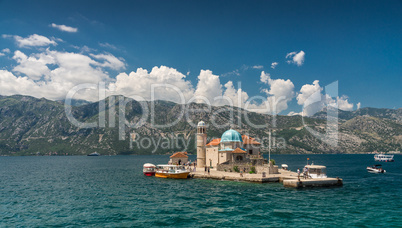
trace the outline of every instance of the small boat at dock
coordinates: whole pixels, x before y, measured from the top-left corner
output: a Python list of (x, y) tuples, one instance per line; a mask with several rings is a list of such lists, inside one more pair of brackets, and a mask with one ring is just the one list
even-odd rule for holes
[(182, 179), (187, 179), (190, 172), (187, 170), (186, 170), (184, 166), (178, 165), (157, 165), (156, 171), (155, 173), (155, 177), (163, 178)]
[(371, 173), (384, 173), (387, 171), (385, 170), (384, 170), (380, 164), (376, 164), (378, 165), (374, 165), (370, 167), (367, 167), (367, 171)]
[(146, 176), (154, 176), (156, 172), (156, 166), (153, 164), (149, 163), (145, 163), (143, 166), (143, 174)]
[(375, 154), (374, 156), (374, 160), (376, 161), (385, 162), (394, 162), (394, 155), (379, 154)]
[(307, 168), (308, 172), (308, 176), (311, 178), (315, 179), (316, 178), (327, 178), (326, 171), (326, 166), (319, 165), (315, 165), (311, 164), (313, 165), (306, 165), (305, 168)]

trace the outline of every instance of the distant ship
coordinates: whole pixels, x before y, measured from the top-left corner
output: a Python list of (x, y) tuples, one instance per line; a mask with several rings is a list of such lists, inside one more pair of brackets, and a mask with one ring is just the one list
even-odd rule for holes
[(93, 152), (93, 153), (86, 155), (89, 156), (100, 156), (100, 154), (96, 152)]
[(394, 158), (393, 160), (394, 155), (377, 154), (376, 154), (375, 153), (374, 159), (375, 161), (390, 162), (394, 162)]

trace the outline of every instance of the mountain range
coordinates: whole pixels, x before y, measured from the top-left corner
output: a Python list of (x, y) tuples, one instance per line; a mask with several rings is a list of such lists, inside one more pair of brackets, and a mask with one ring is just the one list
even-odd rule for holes
[[(204, 104), (193, 103), (185, 105), (166, 101), (140, 102), (121, 96), (111, 96), (100, 102), (88, 102), (80, 100), (71, 101), (72, 106), (66, 106), (64, 101), (54, 101), (19, 95), (0, 96), (0, 155), (85, 155), (96, 151), (103, 155), (126, 154), (169, 154), (173, 152), (185, 150), (192, 155), (196, 153), (195, 143), (196, 125), (201, 119), (208, 124), (207, 131), (208, 139), (220, 137), (224, 131), (231, 128), (257, 139), (262, 143), (262, 152), (267, 153), (269, 142), (269, 132), (272, 131), (272, 153), (363, 153), (376, 151), (394, 151), (402, 149), (402, 109), (361, 108), (355, 111), (346, 111), (338, 110), (338, 142), (336, 146), (327, 144), (311, 134), (308, 128), (318, 132), (325, 133), (327, 117), (326, 109), (311, 117), (272, 115), (250, 112), (240, 108), (228, 106), (208, 106)], [(66, 114), (66, 107), (71, 110), (72, 117), (82, 126), (74, 126)], [(82, 128), (84, 123), (93, 123), (97, 126)], [(261, 128), (254, 125), (266, 125)]]

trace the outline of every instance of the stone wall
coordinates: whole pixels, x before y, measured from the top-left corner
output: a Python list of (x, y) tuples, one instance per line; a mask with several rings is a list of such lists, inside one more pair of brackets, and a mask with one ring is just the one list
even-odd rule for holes
[(272, 166), (271, 164), (271, 167), (268, 165), (266, 160), (258, 159), (260, 160), (253, 160), (255, 159), (241, 162), (228, 162), (221, 164), (218, 165), (217, 168), (218, 171), (235, 172), (233, 167), (237, 166), (239, 170), (244, 172), (244, 168), (245, 169), (245, 173), (249, 173), (251, 171), (251, 167), (255, 167), (256, 174), (260, 174), (264, 172), (267, 174), (277, 174), (278, 172), (278, 166)]
[(188, 162), (188, 158), (171, 158), (169, 162), (171, 164), (179, 164), (179, 160), (181, 165), (182, 163), (182, 165)]

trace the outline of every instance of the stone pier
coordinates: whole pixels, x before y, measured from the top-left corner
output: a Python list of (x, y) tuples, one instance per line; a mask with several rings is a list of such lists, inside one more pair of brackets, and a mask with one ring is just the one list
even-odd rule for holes
[(239, 181), (259, 183), (263, 183), (278, 182), (282, 183), (286, 187), (294, 187), (298, 188), (305, 187), (321, 187), (338, 186), (342, 186), (343, 182), (341, 178), (334, 178), (306, 179), (298, 178), (297, 173), (285, 170), (277, 170), (280, 172), (277, 174), (255, 174), (231, 172), (218, 171), (214, 169), (209, 172), (209, 174), (203, 170), (190, 173), (190, 177), (198, 179), (211, 179), (218, 180)]

